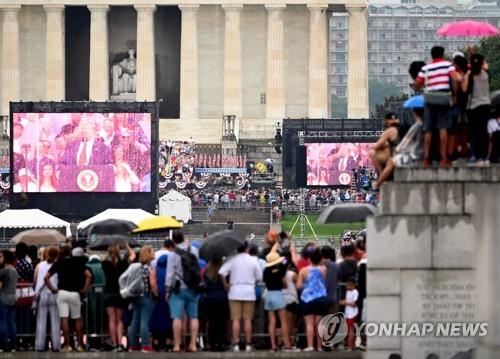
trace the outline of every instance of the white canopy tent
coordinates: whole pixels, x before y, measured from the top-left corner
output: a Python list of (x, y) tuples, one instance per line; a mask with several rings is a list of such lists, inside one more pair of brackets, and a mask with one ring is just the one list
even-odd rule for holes
[(169, 192), (159, 199), (159, 212), (161, 216), (168, 216), (175, 217), (176, 219), (185, 223), (189, 222), (192, 218), (191, 199), (172, 189)]
[(0, 228), (65, 228), (67, 238), (71, 235), (70, 223), (38, 209), (7, 209), (0, 213)]
[(79, 231), (80, 230), (85, 228), (94, 223), (110, 219), (121, 220), (129, 221), (137, 225), (141, 221), (150, 217), (154, 217), (154, 215), (148, 212), (141, 209), (108, 209), (84, 221), (79, 223), (77, 227)]

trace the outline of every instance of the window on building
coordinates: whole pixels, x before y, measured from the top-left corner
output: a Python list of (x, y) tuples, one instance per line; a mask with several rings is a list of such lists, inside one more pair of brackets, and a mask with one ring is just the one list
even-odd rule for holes
[(400, 29), (401, 27), (401, 22), (400, 20), (396, 20), (394, 26), (395, 29)]
[(336, 53), (335, 55), (336, 61), (340, 62), (344, 62), (345, 60), (345, 54), (343, 53)]
[(396, 42), (395, 44), (395, 48), (397, 51), (401, 51), (402, 49), (402, 42)]
[(386, 60), (386, 56), (382, 56), (382, 62), (384, 62), (385, 64)]
[(341, 97), (345, 97), (346, 95), (346, 88), (344, 87), (338, 87), (337, 90), (337, 95)]
[(385, 74), (386, 72), (386, 68), (384, 67), (382, 67), (382, 74)]
[(386, 39), (386, 36), (385, 32), (382, 32), (380, 35), (381, 39)]

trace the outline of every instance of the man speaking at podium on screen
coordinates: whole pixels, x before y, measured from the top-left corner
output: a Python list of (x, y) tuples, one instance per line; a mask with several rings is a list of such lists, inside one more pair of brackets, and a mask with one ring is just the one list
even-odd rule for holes
[(59, 190), (68, 192), (81, 191), (90, 192), (94, 191), (105, 192), (110, 192), (114, 191), (113, 173), (112, 164), (111, 149), (100, 139), (95, 137), (96, 128), (94, 119), (90, 117), (84, 116), (75, 131), (75, 140), (69, 143), (66, 147), (63, 155), (59, 163), (60, 173)]
[(66, 165), (75, 165), (82, 166), (111, 164), (111, 149), (101, 141), (95, 138), (95, 124), (93, 119), (88, 118), (81, 121), (76, 130), (77, 133), (75, 141), (71, 142), (67, 145), (63, 156), (60, 163)]

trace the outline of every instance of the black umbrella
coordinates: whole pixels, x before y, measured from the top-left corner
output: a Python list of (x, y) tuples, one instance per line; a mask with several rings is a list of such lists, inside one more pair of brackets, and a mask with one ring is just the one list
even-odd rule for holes
[(104, 235), (100, 236), (98, 240), (91, 245), (90, 244), (90, 249), (95, 250), (106, 250), (110, 245), (128, 243), (132, 247), (138, 247), (141, 245), (133, 238), (128, 236), (115, 234), (113, 235)]
[(108, 219), (106, 220), (100, 221), (90, 225), (87, 228), (87, 232), (89, 237), (92, 235), (110, 235), (117, 234), (126, 235), (128, 234), (137, 227), (133, 222), (128, 221), (124, 220)]
[(342, 204), (336, 205), (329, 206), (321, 213), (316, 222), (318, 224), (337, 223), (360, 222), (365, 221), (368, 216), (374, 215), (376, 211), (375, 207), (369, 204)]
[(199, 252), (201, 258), (209, 261), (214, 259), (228, 256), (234, 252), (238, 248), (242, 246), (245, 242), (244, 237), (240, 237), (237, 232), (229, 230), (225, 230), (217, 232), (210, 236), (208, 238), (202, 245)]

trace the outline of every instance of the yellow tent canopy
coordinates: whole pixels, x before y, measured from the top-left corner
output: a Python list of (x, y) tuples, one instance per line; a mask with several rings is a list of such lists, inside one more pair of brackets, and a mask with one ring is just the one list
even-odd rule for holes
[(179, 229), (183, 227), (182, 223), (169, 216), (155, 216), (153, 217), (147, 218), (139, 222), (136, 229), (131, 232), (134, 233), (138, 233), (159, 231), (173, 229)]

